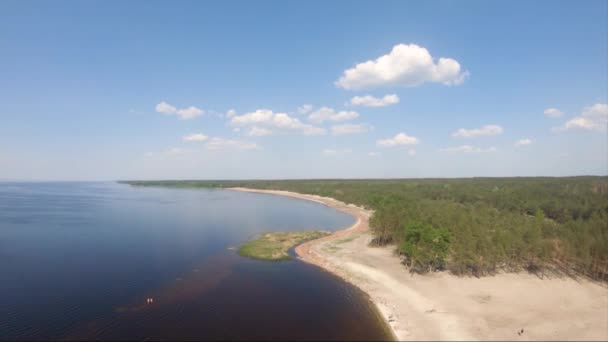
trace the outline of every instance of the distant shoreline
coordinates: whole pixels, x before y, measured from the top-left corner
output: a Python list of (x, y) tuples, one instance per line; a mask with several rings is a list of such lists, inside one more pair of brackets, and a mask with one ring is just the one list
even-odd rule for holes
[(295, 251), (301, 259), (333, 273), (367, 293), (397, 340), (562, 340), (567, 339), (608, 340), (608, 289), (590, 281), (565, 278), (540, 279), (527, 273), (512, 273), (480, 278), (458, 277), (442, 272), (421, 276), (410, 274), (389, 247), (368, 247), (371, 237), (368, 221), (373, 212), (353, 205), (344, 203), (331, 198), (277, 190), (263, 190), (237, 187), (225, 189), (231, 190), (284, 196), (316, 202), (351, 215), (357, 219), (353, 225), (322, 238), (306, 242), (296, 247)]

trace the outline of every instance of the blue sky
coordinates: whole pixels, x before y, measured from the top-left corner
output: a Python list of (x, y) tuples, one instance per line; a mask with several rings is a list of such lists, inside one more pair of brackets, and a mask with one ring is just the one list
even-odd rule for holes
[(229, 2), (52, 2), (4, 1), (0, 3), (0, 179), (47, 180), (87, 180), (191, 178), (212, 179), (245, 178), (545, 176), (600, 174), (608, 173), (608, 98), (608, 1), (557, 1), (314, 2), (257, 1)]

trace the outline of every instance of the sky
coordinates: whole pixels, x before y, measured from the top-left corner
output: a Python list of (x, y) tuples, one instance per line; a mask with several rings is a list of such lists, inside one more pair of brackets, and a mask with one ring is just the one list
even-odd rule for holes
[(608, 1), (223, 1), (219, 2), (185, 1), (4, 1), (0, 1), (0, 180), (223, 179), (356, 178), (394, 178), (604, 175), (608, 174)]

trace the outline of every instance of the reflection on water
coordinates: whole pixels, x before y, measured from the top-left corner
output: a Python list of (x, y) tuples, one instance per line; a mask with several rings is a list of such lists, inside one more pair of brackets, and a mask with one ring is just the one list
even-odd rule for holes
[(338, 229), (351, 224), (354, 218), (316, 204), (282, 197), (225, 191), (134, 188), (111, 183), (0, 183), (0, 339), (243, 339), (387, 339), (384, 327), (367, 301), (358, 290), (316, 267), (297, 261), (270, 263), (244, 259), (228, 249), (263, 231), (315, 229)]

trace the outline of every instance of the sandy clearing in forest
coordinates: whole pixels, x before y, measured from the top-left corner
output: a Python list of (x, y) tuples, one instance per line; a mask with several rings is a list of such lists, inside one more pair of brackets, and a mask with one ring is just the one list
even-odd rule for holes
[(608, 287), (583, 279), (574, 279), (565, 277), (544, 279), (525, 273), (511, 273), (479, 278), (454, 276), (444, 272), (430, 274), (422, 276), (410, 274), (390, 247), (368, 247), (371, 237), (368, 222), (372, 212), (331, 198), (281, 191), (233, 188), (235, 190), (286, 196), (313, 201), (353, 215), (357, 220), (354, 225), (328, 236), (302, 244), (295, 249), (302, 260), (316, 265), (339, 276), (368, 293), (398, 340), (608, 340)]

